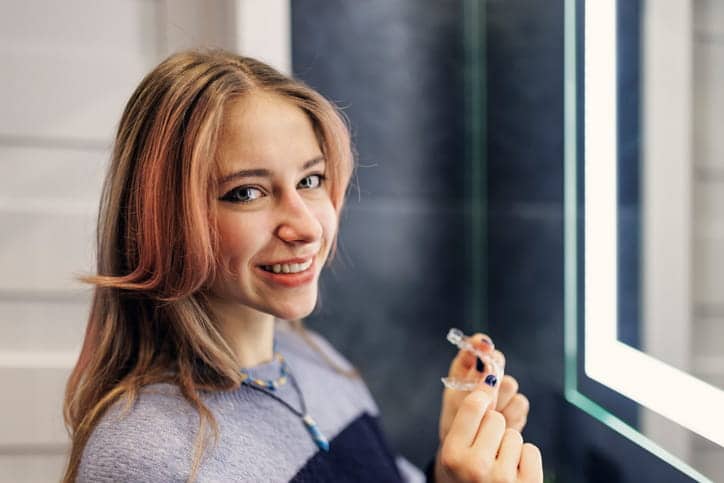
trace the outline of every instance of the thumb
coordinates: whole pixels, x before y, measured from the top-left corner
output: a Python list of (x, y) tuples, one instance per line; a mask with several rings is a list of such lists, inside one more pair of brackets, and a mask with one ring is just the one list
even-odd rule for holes
[(484, 361), (473, 355), (473, 363), (466, 368), (454, 363), (448, 376), (466, 384), (467, 389), (454, 389), (450, 387), (446, 387), (443, 393), (443, 402), (441, 410), (440, 429), (440, 438), (443, 439), (463, 401), (470, 391), (480, 390), (486, 394), (491, 401), (493, 410), (497, 406), (500, 381), (502, 376), (500, 366), (489, 357)]

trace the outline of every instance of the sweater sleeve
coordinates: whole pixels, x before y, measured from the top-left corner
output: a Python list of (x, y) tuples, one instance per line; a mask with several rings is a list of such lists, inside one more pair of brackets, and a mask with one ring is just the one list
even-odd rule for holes
[(77, 476), (76, 482), (112, 482), (123, 481), (146, 482), (182, 482), (187, 480), (190, 467), (191, 449), (187, 436), (176, 430), (176, 425), (159, 411), (139, 413), (132, 411), (121, 418), (117, 403), (103, 416), (89, 438), (83, 452)]
[[(89, 482), (115, 482), (119, 481), (150, 482), (166, 481), (171, 482), (182, 482), (186, 479), (176, 472), (166, 459), (172, 455), (144, 448), (132, 448), (126, 444), (116, 444), (119, 442), (105, 441), (102, 436), (86, 447), (78, 472), (76, 482), (82, 483)], [(127, 438), (123, 443), (131, 443)]]

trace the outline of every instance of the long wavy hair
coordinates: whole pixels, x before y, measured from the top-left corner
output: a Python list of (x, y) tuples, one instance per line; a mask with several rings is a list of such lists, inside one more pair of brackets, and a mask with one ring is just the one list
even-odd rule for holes
[[(97, 274), (83, 278), (95, 288), (80, 356), (67, 382), (63, 411), (66, 426), (71, 438), (71, 447), (63, 482), (74, 482), (87, 440), (105, 411), (123, 397), (129, 410), (144, 385), (162, 382), (176, 384), (184, 398), (199, 412), (200, 419), (189, 481), (195, 480), (205, 449), (210, 426), (218, 443), (218, 424), (201, 398), (202, 391), (226, 391), (238, 388), (241, 382), (235, 355), (216, 328), (203, 289), (214, 277), (218, 259), (218, 240), (213, 199), (217, 172), (216, 149), (224, 111), (230, 101), (258, 90), (277, 94), (302, 109), (311, 120), (327, 164), (328, 187), (336, 212), (340, 214), (354, 164), (349, 132), (343, 115), (316, 91), (261, 62), (224, 51), (184, 51), (168, 57), (144, 78), (129, 100), (121, 117), (100, 204), (97, 238)], [(314, 346), (299, 320), (292, 325)]]

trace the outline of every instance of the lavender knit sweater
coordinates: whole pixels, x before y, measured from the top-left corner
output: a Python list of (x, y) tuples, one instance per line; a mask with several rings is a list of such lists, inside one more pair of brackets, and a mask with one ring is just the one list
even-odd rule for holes
[[(204, 400), (219, 423), (220, 435), (219, 444), (206, 454), (197, 477), (198, 482), (258, 482), (295, 481), (318, 482), (371, 481), (424, 481), (424, 475), (406, 460), (391, 453), (378, 424), (378, 409), (364, 383), (336, 373), (317, 353), (283, 322), (278, 322), (276, 328), (277, 348), (284, 356), (304, 395), (308, 410), (330, 442), (330, 452), (319, 451), (299, 417), (273, 398), (245, 386), (233, 391), (205, 396)], [(76, 481), (83, 482), (185, 482), (190, 473), (194, 440), (199, 420), (197, 413), (182, 397), (176, 387), (168, 384), (155, 384), (144, 389), (130, 412), (122, 418), (119, 402), (108, 410), (94, 430), (85, 448)], [(277, 360), (248, 369), (253, 376), (266, 379), (274, 378), (280, 373)], [(349, 364), (321, 335), (311, 334), (329, 357), (342, 367), (349, 368)], [(287, 383), (277, 390), (277, 394), (298, 410), (300, 402), (291, 384)]]

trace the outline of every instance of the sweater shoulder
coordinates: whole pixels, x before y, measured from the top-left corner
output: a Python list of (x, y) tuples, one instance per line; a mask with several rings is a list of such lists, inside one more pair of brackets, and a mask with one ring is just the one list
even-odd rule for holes
[[(305, 369), (306, 375), (318, 383), (315, 387), (306, 387), (305, 392), (325, 391), (320, 386), (337, 387), (336, 395), (341, 399), (338, 403), (355, 409), (359, 412), (365, 411), (374, 416), (379, 416), (379, 408), (371, 392), (360, 373), (356, 372), (354, 365), (321, 334), (314, 330), (305, 327), (306, 340), (299, 330), (293, 328), (287, 325), (280, 325), (277, 334), (280, 349), (285, 356), (289, 355), (291, 367), (295, 371), (300, 366)], [(350, 372), (344, 375), (340, 370)], [(325, 400), (330, 396), (326, 395)]]
[(189, 427), (198, 425), (198, 414), (181, 396), (176, 387), (168, 384), (154, 384), (142, 389), (131, 406), (127, 406), (125, 399), (117, 400), (102, 416), (88, 439), (82, 455), (77, 478), (77, 482), (118, 481), (185, 481), (190, 465), (193, 443)]
[(293, 328), (287, 323), (283, 323), (279, 327), (276, 333), (282, 349), (286, 352), (290, 351), (299, 357), (301, 357), (310, 362), (333, 369), (328, 362), (332, 362), (337, 367), (346, 371), (355, 370), (354, 365), (341, 353), (320, 333), (312, 329), (305, 327), (303, 330), (306, 335), (308, 340), (297, 329)]

